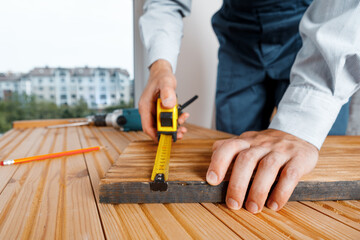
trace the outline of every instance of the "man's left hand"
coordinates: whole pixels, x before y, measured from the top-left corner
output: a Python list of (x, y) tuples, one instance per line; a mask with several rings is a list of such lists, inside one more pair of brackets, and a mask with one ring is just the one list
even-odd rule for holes
[[(248, 189), (250, 187), (245, 205), (246, 209), (253, 213), (257, 213), (261, 211), (268, 197), (267, 206), (276, 211), (282, 208), (287, 202), (301, 177), (311, 171), (316, 165), (318, 158), (318, 149), (313, 145), (303, 140), (292, 135), (278, 130), (269, 129), (258, 132), (246, 132), (238, 137), (225, 140), (216, 141), (213, 146), (213, 153), (207, 175), (207, 182), (212, 185), (217, 185), (222, 182), (231, 163), (234, 161), (233, 167), (228, 187), (226, 199), (227, 206), (232, 209), (240, 209), (243, 205), (245, 196)], [(269, 197), (269, 193), (278, 175), (280, 172), (280, 176)], [(248, 185), (256, 168), (256, 171), (251, 186)]]

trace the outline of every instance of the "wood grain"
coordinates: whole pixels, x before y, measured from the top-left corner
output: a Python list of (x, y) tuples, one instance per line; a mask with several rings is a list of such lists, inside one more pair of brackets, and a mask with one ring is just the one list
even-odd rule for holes
[[(204, 139), (183, 140), (174, 143), (171, 151), (170, 170), (167, 191), (162, 192), (150, 190), (150, 178), (156, 153), (157, 145), (151, 141), (143, 141), (133, 142), (128, 146), (115, 164), (110, 168), (105, 177), (100, 183), (100, 201), (106, 203), (158, 203), (191, 202), (224, 202), (231, 167), (223, 183), (217, 186), (211, 186), (206, 183), (206, 174), (212, 154), (212, 145), (216, 139)], [(359, 138), (354, 137), (350, 145), (348, 138), (344, 140), (340, 137), (335, 137), (333, 141), (330, 136), (322, 149), (316, 168), (309, 174), (302, 178), (289, 200), (337, 200), (360, 199), (360, 142)]]
[(54, 119), (34, 120), (25, 120), (15, 121), (12, 123), (13, 129), (23, 129), (27, 128), (44, 127), (55, 125), (72, 123), (82, 121), (87, 121), (87, 119), (85, 118), (74, 118), (70, 119)]
[[(243, 209), (236, 211), (230, 210), (223, 204), (204, 203), (186, 204), (103, 204), (98, 201), (100, 180), (130, 142), (149, 139), (143, 132), (128, 133), (120, 132), (110, 127), (80, 127), (65, 129), (50, 130), (43, 127), (26, 129), (12, 129), (0, 138), (0, 153), (1, 161), (5, 158), (21, 157), (43, 153), (47, 153), (60, 149), (70, 150), (75, 148), (100, 145), (105, 146), (106, 150), (74, 156), (70, 158), (62, 158), (10, 166), (0, 167), (0, 207), (0, 239), (167, 239), (186, 239), (190, 238), (205, 239), (360, 239), (359, 223), (360, 201), (344, 201), (292, 202), (287, 204), (282, 211), (277, 212), (264, 208), (261, 213), (254, 215)], [(229, 137), (232, 135), (188, 125), (189, 132), (185, 136), (184, 140), (207, 138), (212, 139)], [(328, 146), (332, 148), (340, 146), (351, 151), (358, 146), (353, 137), (327, 139)]]

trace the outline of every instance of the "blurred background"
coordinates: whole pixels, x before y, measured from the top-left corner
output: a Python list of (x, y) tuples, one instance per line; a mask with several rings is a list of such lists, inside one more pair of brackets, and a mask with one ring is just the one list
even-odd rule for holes
[(0, 134), (10, 129), (12, 121), (27, 119), (59, 118), (82, 117), (101, 112), (108, 112), (118, 108), (134, 107), (134, 45), (133, 0), (108, 0), (104, 1), (94, 0), (78, 0), (74, 1), (66, 0), (17, 0), (15, 1), (2, 1), (0, 9), (0, 107)]
[[(142, 14), (142, 7), (145, 0), (74, 0), (15, 0), (0, 2), (0, 134), (10, 128), (13, 120), (28, 119), (84, 117), (95, 113), (110, 112), (117, 108), (136, 107), (139, 98), (147, 82), (148, 70), (145, 62), (146, 52), (141, 43), (138, 26), (138, 19)], [(188, 122), (209, 128), (215, 128), (215, 109), (214, 105), (217, 68), (217, 56), (218, 42), (211, 27), (210, 20), (212, 16), (221, 6), (223, 0), (198, 0), (192, 2), (192, 14), (184, 20), (184, 36), (179, 57), (176, 76), (178, 82), (177, 93), (180, 104), (196, 94), (200, 99), (186, 109), (191, 115)], [(352, 98), (347, 135), (360, 135), (360, 90)]]

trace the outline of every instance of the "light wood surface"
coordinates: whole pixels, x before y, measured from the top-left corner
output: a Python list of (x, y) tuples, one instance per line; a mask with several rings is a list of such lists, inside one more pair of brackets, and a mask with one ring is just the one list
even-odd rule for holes
[[(172, 144), (169, 172), (168, 187), (166, 192), (151, 191), (149, 184), (158, 145), (152, 141), (139, 141), (130, 143), (116, 162), (108, 171), (100, 183), (100, 201), (104, 203), (152, 203), (195, 202), (224, 202), (227, 184), (231, 171), (231, 166), (224, 180), (224, 184), (217, 186), (211, 186), (206, 183), (206, 173), (211, 160), (212, 146), (216, 139), (191, 139), (179, 141)], [(355, 137), (336, 137), (330, 136), (320, 152), (319, 160), (314, 170), (302, 178), (289, 200), (360, 200), (360, 147), (360, 140)]]
[[(0, 239), (166, 239), (300, 239), (360, 239), (360, 201), (291, 202), (286, 205), (282, 211), (275, 212), (265, 208), (261, 214), (253, 215), (243, 209), (236, 211), (228, 210), (224, 204), (205, 203), (199, 204), (102, 204), (98, 202), (99, 196), (98, 184), (100, 180), (126, 147), (129, 142), (137, 140), (149, 140), (143, 133), (123, 133), (110, 128), (82, 127), (52, 130), (40, 127), (25, 129), (13, 129), (0, 138), (0, 160), (52, 152), (56, 150), (70, 150), (79, 147), (87, 147), (101, 145), (106, 146), (107, 150), (68, 157), (18, 165), (0, 167)], [(215, 132), (189, 125), (189, 133), (185, 138), (219, 138), (226, 137)], [(358, 146), (359, 137), (350, 138), (345, 137), (341, 139), (351, 148)], [(328, 144), (336, 146), (338, 139), (327, 140)]]
[[(339, 137), (329, 136), (320, 153), (318, 163), (312, 172), (302, 177), (301, 182), (308, 182), (315, 181), (324, 182), (347, 181), (360, 181), (360, 139), (357, 137)], [(206, 181), (206, 173), (210, 162), (212, 153), (212, 145), (218, 139), (191, 139), (189, 140), (183, 140), (172, 144), (170, 160), (169, 181)], [(130, 143), (116, 162), (108, 171), (102, 181), (108, 183), (119, 182), (151, 182), (150, 178), (153, 166), (157, 148), (157, 144), (150, 140), (148, 141), (137, 141)], [(225, 180), (229, 180), (229, 175), (226, 175)], [(352, 142), (347, 140), (352, 138)]]
[(14, 129), (21, 129), (28, 128), (43, 127), (56, 125), (65, 124), (87, 121), (87, 119), (85, 118), (74, 118), (70, 119), (55, 119), (35, 120), (26, 120), (14, 121), (13, 124), (12, 123)]

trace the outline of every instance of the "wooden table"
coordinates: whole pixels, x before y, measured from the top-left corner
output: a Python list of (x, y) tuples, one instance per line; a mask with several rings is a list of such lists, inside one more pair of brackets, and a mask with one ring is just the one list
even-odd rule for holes
[[(10, 166), (0, 167), (0, 239), (150, 239), (253, 239), (257, 238), (286, 239), (292, 238), (297, 239), (321, 238), (328, 239), (360, 239), (360, 201), (294, 202), (289, 202), (279, 213), (265, 208), (262, 213), (254, 215), (243, 209), (236, 211), (229, 210), (225, 205), (208, 203), (174, 204), (100, 204), (98, 200), (98, 186), (100, 180), (130, 141), (148, 139), (143, 132), (122, 133), (109, 127), (79, 127), (55, 129), (48, 129), (43, 126), (55, 123), (40, 121), (39, 126), (34, 122), (27, 126), (26, 122), (16, 126), (0, 138), (0, 160), (9, 159), (100, 145), (107, 146), (108, 150), (55, 159)], [(185, 138), (213, 138), (226, 137), (226, 134), (188, 125), (189, 131)], [(360, 137), (345, 137), (351, 142), (359, 141)]]

